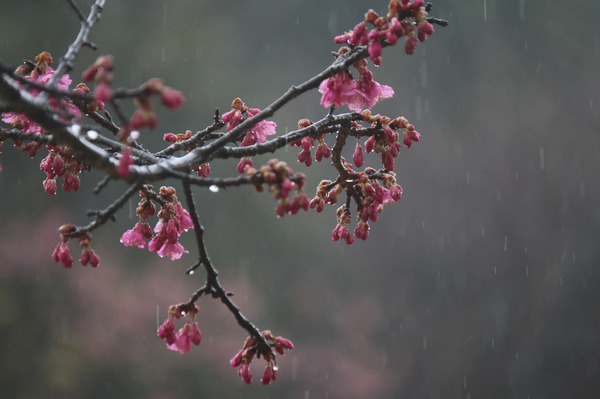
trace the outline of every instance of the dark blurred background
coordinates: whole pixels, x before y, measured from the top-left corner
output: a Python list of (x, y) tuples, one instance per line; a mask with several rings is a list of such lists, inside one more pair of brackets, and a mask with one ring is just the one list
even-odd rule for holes
[[(203, 343), (185, 356), (167, 350), (154, 333), (170, 304), (184, 301), (204, 280), (202, 272), (188, 278), (183, 272), (195, 257), (191, 232), (182, 238), (191, 253), (178, 262), (160, 259), (144, 250), (122, 247), (118, 240), (122, 232), (134, 225), (136, 199), (118, 213), (118, 220), (95, 233), (93, 244), (102, 259), (101, 267), (64, 269), (50, 259), (61, 223), (87, 224), (85, 210), (103, 208), (126, 188), (114, 182), (97, 198), (91, 192), (100, 175), (86, 174), (79, 192), (47, 196), (42, 189), (41, 155), (32, 161), (5, 143), (0, 176), (0, 390), (6, 398), (180, 398), (203, 397), (254, 398), (595, 398), (600, 387), (600, 223), (598, 172), (600, 168), (600, 32), (596, 27), (600, 3), (593, 0), (558, 2), (531, 0), (436, 1), (431, 14), (450, 21), (409, 57), (399, 47), (385, 49), (382, 66), (373, 70), (377, 82), (393, 86), (397, 95), (373, 108), (375, 113), (407, 117), (422, 135), (421, 142), (400, 154), (395, 167), (405, 195), (399, 203), (387, 207), (366, 241), (348, 246), (329, 238), (335, 223), (335, 208), (276, 219), (272, 196), (246, 188), (219, 191), (195, 189), (210, 254), (241, 309), (259, 326), (291, 339), (297, 348), (279, 360), (280, 379), (267, 388), (259, 385), (263, 360), (254, 365), (255, 383), (247, 388), (228, 364), (247, 336), (220, 303), (204, 297), (199, 303)], [(109, 2), (90, 38), (99, 50), (83, 49), (71, 74), (76, 84), (82, 71), (102, 53), (115, 56), (115, 86), (133, 87), (154, 76), (183, 91), (188, 100), (179, 111), (161, 112), (159, 128), (142, 136), (149, 149), (159, 149), (163, 133), (201, 130), (211, 123), (215, 108), (226, 111), (235, 97), (241, 97), (249, 106), (263, 108), (293, 84), (301, 83), (330, 65), (334, 36), (353, 27), (370, 7), (385, 13), (387, 1), (144, 1)], [(0, 58), (14, 65), (49, 50), (57, 61), (78, 33), (79, 23), (65, 0), (25, 1), (4, 0), (0, 8)], [(274, 117), (280, 132), (293, 129), (301, 118), (319, 119), (325, 115), (316, 91), (307, 93)], [(308, 176), (309, 187), (336, 174), (327, 162), (307, 168), (296, 162), (297, 148), (277, 155)], [(213, 164), (214, 176), (234, 174), (235, 163)], [(78, 1), (86, 13), (92, 1)]]

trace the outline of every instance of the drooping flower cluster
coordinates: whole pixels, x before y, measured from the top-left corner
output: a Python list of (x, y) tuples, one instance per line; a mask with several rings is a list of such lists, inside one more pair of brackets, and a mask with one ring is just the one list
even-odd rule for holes
[[(314, 146), (315, 142), (318, 142), (315, 154), (315, 158), (317, 162), (321, 162), (323, 158), (329, 158), (331, 155), (331, 150), (324, 141), (325, 133), (317, 137), (312, 137), (308, 136), (296, 141), (290, 143), (290, 146), (297, 146), (302, 148), (302, 150), (298, 156), (298, 161), (305, 164), (308, 168), (312, 163), (312, 149)], [(298, 128), (302, 129), (313, 124), (309, 119), (303, 119), (298, 122)]]
[(63, 182), (61, 187), (66, 191), (77, 191), (80, 186), (80, 180), (79, 175), (83, 169), (83, 165), (75, 159), (72, 155), (70, 148), (58, 145), (47, 145), (48, 155), (40, 162), (40, 169), (47, 175), (43, 183), (44, 190), (51, 195), (56, 194), (57, 188), (56, 178), (61, 177)]
[(140, 191), (141, 199), (136, 210), (136, 214), (139, 218), (139, 219), (135, 226), (131, 229), (126, 231), (121, 237), (120, 242), (127, 246), (136, 246), (142, 249), (146, 246), (146, 241), (152, 237), (153, 232), (147, 221), (148, 217), (156, 215), (156, 208), (154, 204), (146, 195), (144, 191)]
[[(253, 108), (248, 108), (240, 98), (236, 98), (232, 103), (232, 109), (228, 112), (222, 115), (222, 119), (225, 124), (228, 132), (247, 119), (252, 117), (259, 113), (261, 109)], [(271, 121), (262, 120), (248, 130), (239, 146), (243, 147), (266, 142), (266, 137), (276, 133), (276, 123)], [(253, 166), (252, 161), (250, 157), (243, 157), (238, 164), (237, 169), (239, 173), (244, 173), (246, 169)]]
[[(368, 46), (369, 55), (376, 65), (380, 65), (384, 39), (390, 45), (395, 45), (400, 38), (406, 36), (405, 47), (405, 53), (412, 55), (418, 43), (417, 39), (422, 42), (434, 33), (434, 28), (426, 19), (428, 15), (424, 0), (391, 0), (389, 4), (389, 10), (386, 17), (380, 16), (373, 10), (366, 12), (364, 21), (356, 25), (354, 29), (342, 35), (335, 37), (334, 42), (341, 44), (348, 44), (352, 46)], [(367, 24), (373, 25), (372, 29), (368, 31)]]
[[(349, 202), (337, 209), (337, 222), (331, 236), (334, 241), (343, 240), (348, 244), (352, 244), (355, 237), (364, 240), (368, 238), (370, 226), (368, 221), (375, 222), (386, 203), (400, 201), (402, 194), (402, 188), (397, 184), (394, 172), (394, 162), (400, 151), (402, 145), (409, 147), (415, 142), (420, 141), (420, 135), (404, 117), (399, 117), (392, 120), (384, 116), (371, 114), (370, 110), (361, 111), (362, 121), (372, 123), (367, 129), (355, 121), (351, 122), (351, 134), (357, 138), (357, 142), (352, 159), (354, 166), (341, 157), (339, 166), (345, 170), (346, 174), (344, 178), (339, 177), (334, 181), (324, 180), (319, 183), (315, 196), (310, 202), (310, 208), (320, 212), (324, 210), (325, 204), (333, 205), (337, 203), (339, 195), (345, 191)], [(359, 168), (365, 163), (365, 153), (377, 152), (381, 154), (381, 161), (383, 168), (379, 172), (369, 166), (361, 172), (354, 171), (354, 167)], [(356, 203), (358, 224), (354, 230), (354, 238), (349, 227), (351, 220), (350, 199)], [(360, 141), (363, 136), (368, 136), (364, 151)]]
[[(252, 379), (252, 374), (249, 366), (253, 359), (262, 355), (267, 364), (261, 379), (261, 384), (267, 385), (276, 380), (278, 376), (278, 367), (276, 363), (275, 355), (272, 351), (264, 353), (258, 353), (258, 346), (252, 337), (248, 337), (245, 341), (241, 349), (230, 361), (230, 366), (238, 368), (238, 374), (246, 384), (250, 384)], [(275, 337), (268, 329), (261, 333), (270, 347), (274, 348), (277, 353), (284, 355), (285, 351), (295, 348), (292, 342), (280, 336)]]
[[(194, 319), (199, 310), (197, 306), (190, 307), (185, 307), (186, 311), (182, 305), (172, 305), (169, 309), (167, 318), (159, 328), (157, 332), (158, 337), (165, 340), (168, 349), (184, 354), (190, 351), (192, 343), (197, 346), (201, 343), (202, 336), (197, 323)], [(187, 323), (175, 333), (176, 326), (174, 320), (182, 318), (183, 316), (187, 316)]]
[[(136, 109), (133, 114), (127, 125), (122, 127), (117, 138), (125, 143), (131, 131), (136, 131), (145, 127), (152, 129), (156, 128), (158, 121), (150, 100), (151, 95), (159, 95), (163, 106), (172, 109), (177, 109), (182, 105), (185, 99), (182, 93), (163, 84), (162, 79), (154, 78), (147, 81), (143, 86), (139, 94), (135, 95), (135, 102)], [(99, 56), (96, 61), (83, 72), (82, 77), (83, 81), (95, 81), (95, 87), (94, 96), (97, 101), (107, 102), (113, 99), (114, 94), (110, 86), (113, 80), (113, 60), (111, 56)]]
[[(267, 184), (269, 191), (278, 202), (276, 206), (275, 211), (278, 217), (282, 217), (286, 214), (293, 215), (297, 213), (300, 209), (308, 210), (309, 206), (309, 202), (308, 198), (303, 192), (303, 188), (305, 184), (305, 176), (300, 173), (295, 173), (285, 162), (274, 159), (270, 159), (267, 164), (262, 166), (258, 171), (251, 167), (246, 169), (246, 175), (251, 177), (258, 192), (263, 190), (262, 183)], [(295, 195), (290, 199), (295, 190)]]
[[(358, 81), (353, 80), (347, 71), (343, 71), (321, 82), (318, 90), (322, 93), (321, 104), (327, 108), (333, 105), (339, 107), (342, 105), (348, 105), (349, 109), (355, 112), (360, 112), (365, 106), (369, 109), (382, 99), (390, 98), (394, 95), (394, 90), (390, 86), (382, 85), (374, 81), (372, 73), (367, 67), (367, 60), (359, 60), (353, 65), (357, 70), (359, 74)], [(340, 56), (349, 51), (348, 47), (342, 47), (338, 53)]]
[(139, 220), (134, 227), (123, 234), (120, 241), (126, 246), (136, 246), (144, 249), (147, 239), (151, 239), (148, 245), (148, 250), (156, 253), (161, 257), (167, 256), (174, 260), (181, 258), (182, 254), (188, 252), (179, 242), (180, 235), (189, 229), (194, 227), (193, 222), (189, 214), (177, 199), (176, 193), (174, 187), (163, 187), (160, 188), (159, 194), (154, 198), (161, 203), (161, 209), (158, 214), (159, 220), (154, 229), (154, 237), (147, 220), (148, 216), (153, 216), (156, 212), (155, 207), (148, 196), (144, 191), (139, 192), (142, 198), (136, 210)]
[[(389, 171), (394, 171), (395, 159), (399, 153), (403, 144), (408, 148), (412, 147), (412, 143), (420, 141), (420, 135), (410, 123), (403, 117), (399, 117), (392, 120), (386, 117), (377, 116), (371, 117), (366, 111), (363, 115), (363, 120), (373, 120), (372, 127), (383, 126), (383, 133), (378, 133), (368, 138), (365, 143), (365, 150), (367, 153), (374, 152), (381, 154), (381, 161), (384, 168)], [(402, 140), (398, 130), (402, 130)], [(360, 129), (360, 125), (356, 124), (355, 126)]]
[[(61, 262), (65, 268), (71, 268), (73, 263), (73, 258), (72, 258), (67, 244), (71, 237), (70, 234), (76, 230), (75, 226), (67, 223), (59, 228), (60, 241), (59, 243), (53, 252), (52, 256), (56, 263)], [(79, 244), (82, 248), (82, 253), (79, 259), (80, 263), (85, 266), (89, 265), (93, 267), (97, 267), (100, 261), (99, 257), (91, 247), (91, 242), (92, 238), (91, 234), (87, 233), (79, 237)]]

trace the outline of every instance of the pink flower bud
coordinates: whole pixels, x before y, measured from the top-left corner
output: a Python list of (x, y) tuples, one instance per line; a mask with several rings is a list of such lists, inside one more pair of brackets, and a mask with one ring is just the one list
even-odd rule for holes
[(57, 186), (56, 181), (57, 180), (48, 178), (43, 181), (43, 185), (45, 192), (51, 195), (55, 195), (57, 191)]
[(418, 44), (418, 42), (416, 38), (412, 36), (408, 36), (405, 43), (405, 51), (407, 55), (412, 55)]
[(130, 172), (129, 167), (133, 164), (133, 160), (131, 156), (131, 147), (124, 147), (121, 154), (121, 157), (117, 166), (116, 169), (117, 172), (121, 178), (126, 179), (129, 175)]
[(97, 101), (104, 102), (109, 102), (112, 97), (112, 92), (108, 84), (104, 83), (98, 83), (95, 89), (94, 96)]
[(250, 385), (251, 383), (252, 378), (252, 374), (247, 363), (242, 363), (238, 370), (238, 374), (246, 384)]
[(171, 133), (166, 133), (165, 135), (164, 133), (163, 140), (165, 141), (173, 143), (177, 142), (177, 138), (175, 134)]
[(71, 256), (68, 248), (65, 242), (60, 242), (55, 249), (52, 255), (55, 262), (61, 262), (65, 268), (72, 268), (73, 260)]
[(242, 355), (244, 350), (242, 348), (230, 361), (230, 365), (233, 367), (239, 367), (242, 362)]
[(161, 93), (161, 101), (164, 106), (171, 109), (175, 109), (181, 106), (185, 100), (185, 99), (182, 93), (176, 90), (167, 87), (167, 88), (163, 89)]
[(358, 168), (362, 166), (364, 162), (364, 156), (362, 147), (360, 146), (360, 142), (357, 142), (353, 156), (353, 161), (356, 167)]
[(200, 332), (198, 326), (197, 322), (194, 322), (191, 327), (190, 334), (190, 338), (192, 343), (193, 343), (197, 346), (200, 344), (202, 337)]
[(375, 65), (380, 65), (381, 59), (382, 49), (382, 45), (380, 40), (376, 38), (372, 40), (368, 48), (369, 54)]

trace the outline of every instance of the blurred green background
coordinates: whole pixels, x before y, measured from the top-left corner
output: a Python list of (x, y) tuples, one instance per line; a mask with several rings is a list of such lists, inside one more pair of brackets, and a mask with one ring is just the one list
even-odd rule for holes
[[(195, 259), (191, 232), (182, 238), (191, 253), (178, 262), (160, 259), (147, 251), (121, 247), (118, 237), (135, 223), (135, 200), (117, 214), (118, 220), (95, 233), (93, 244), (103, 261), (96, 271), (76, 265), (67, 271), (50, 259), (61, 223), (87, 224), (85, 210), (103, 208), (126, 188), (122, 183), (111, 183), (98, 198), (91, 192), (100, 175), (86, 174), (79, 192), (47, 196), (42, 189), (41, 157), (31, 160), (5, 143), (0, 176), (0, 390), (6, 398), (180, 398), (203, 397), (254, 398), (540, 398), (595, 397), (600, 387), (600, 223), (598, 172), (600, 168), (600, 31), (595, 28), (600, 11), (598, 1), (484, 0), (456, 2), (436, 1), (431, 14), (450, 21), (409, 57), (398, 47), (385, 49), (381, 68), (372, 68), (376, 81), (395, 87), (396, 97), (376, 105), (374, 112), (408, 118), (422, 135), (421, 142), (400, 154), (395, 167), (405, 195), (399, 203), (387, 207), (366, 241), (348, 246), (330, 241), (336, 208), (276, 219), (272, 196), (246, 188), (196, 192), (209, 251), (226, 288), (235, 292), (238, 305), (259, 326), (291, 339), (297, 348), (279, 360), (280, 379), (268, 387), (259, 386), (262, 360), (254, 366), (255, 384), (246, 387), (227, 362), (238, 350), (246, 336), (219, 302), (204, 297), (199, 303), (203, 343), (185, 356), (167, 350), (154, 333), (170, 304), (184, 301), (203, 282), (202, 272), (188, 278), (183, 272)], [(301, 83), (330, 65), (334, 36), (353, 27), (369, 8), (385, 13), (387, 1), (137, 1), (109, 2), (90, 38), (99, 50), (83, 49), (71, 74), (76, 84), (82, 71), (102, 53), (115, 56), (115, 86), (135, 87), (150, 77), (162, 77), (167, 84), (183, 91), (188, 101), (177, 111), (161, 112), (158, 129), (143, 134), (142, 141), (149, 149), (159, 149), (163, 132), (199, 131), (211, 123), (215, 107), (226, 112), (236, 96), (252, 107), (263, 108), (293, 84)], [(57, 61), (78, 33), (79, 23), (65, 0), (25, 1), (4, 0), (0, 8), (0, 58), (14, 65), (49, 50)], [(301, 118), (319, 119), (325, 115), (316, 91), (305, 94), (274, 117), (280, 132), (293, 129)], [(309, 188), (336, 174), (326, 162), (307, 168), (296, 162), (297, 148), (277, 155), (308, 176)], [(214, 176), (235, 174), (235, 162), (213, 164)], [(90, 0), (78, 2), (87, 14)]]

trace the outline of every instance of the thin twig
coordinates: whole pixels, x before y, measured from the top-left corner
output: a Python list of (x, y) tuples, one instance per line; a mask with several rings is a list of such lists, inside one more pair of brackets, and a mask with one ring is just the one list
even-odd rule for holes
[(220, 299), (234, 316), (239, 325), (248, 332), (251, 337), (256, 341), (258, 352), (262, 354), (270, 354), (274, 356), (271, 348), (264, 337), (256, 326), (242, 314), (240, 309), (231, 299), (229, 294), (222, 287), (218, 278), (218, 272), (212, 263), (208, 255), (203, 239), (204, 229), (200, 223), (198, 217), (191, 187), (190, 182), (184, 179), (182, 182), (188, 210), (193, 221), (197, 244), (199, 252), (199, 261), (204, 267), (207, 274), (206, 279), (206, 284), (195, 292), (186, 306), (191, 307), (196, 300), (204, 293), (210, 293), (214, 297)]

